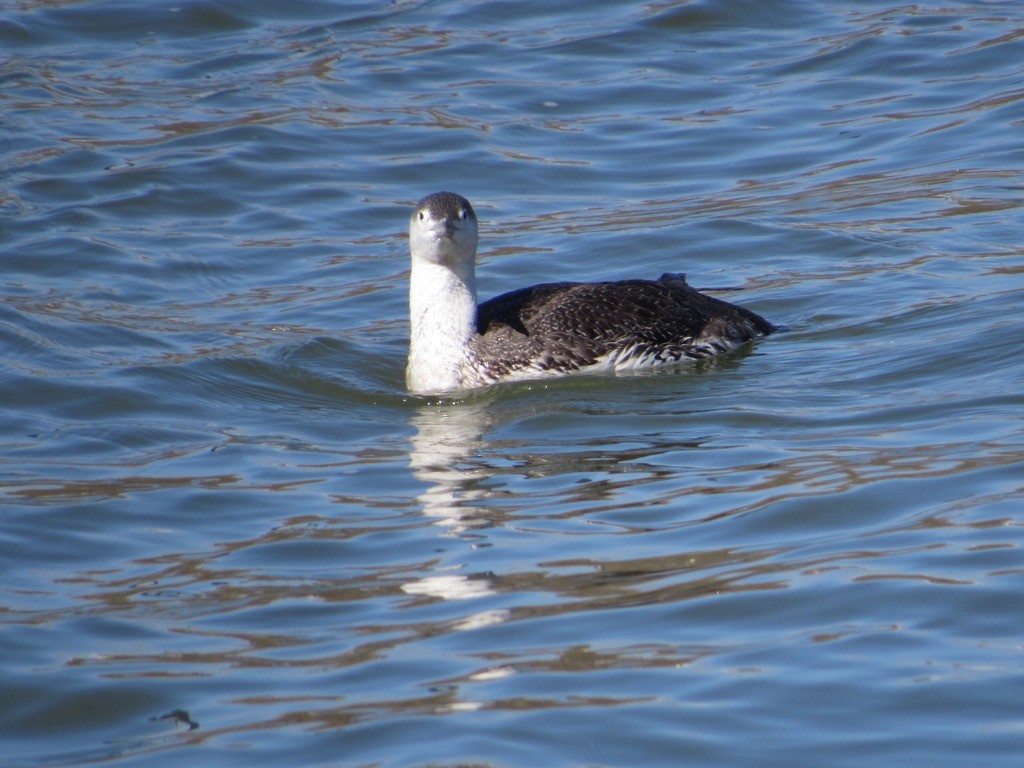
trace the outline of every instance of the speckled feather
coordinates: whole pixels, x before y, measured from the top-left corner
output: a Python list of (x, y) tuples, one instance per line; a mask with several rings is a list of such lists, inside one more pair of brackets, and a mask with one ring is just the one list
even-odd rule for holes
[(528, 368), (541, 372), (570, 372), (607, 361), (607, 367), (616, 369), (674, 363), (686, 358), (699, 358), (723, 352), (737, 345), (772, 332), (775, 326), (751, 311), (705, 295), (686, 284), (683, 274), (665, 274), (658, 280), (628, 280), (612, 282), (543, 284), (506, 293), (479, 305), (477, 321), (478, 336), (473, 339), (476, 358), (482, 362), (487, 378), (501, 378), (519, 369)]

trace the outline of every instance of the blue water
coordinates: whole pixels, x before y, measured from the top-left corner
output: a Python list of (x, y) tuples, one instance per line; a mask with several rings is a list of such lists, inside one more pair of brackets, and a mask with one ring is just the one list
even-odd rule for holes
[[(431, 766), (1017, 766), (1024, 751), (1024, 565), (1023, 323), (1024, 9), (1019, 3), (613, 2), (112, 2), (0, 1), (0, 732), (4, 765)], [(787, 328), (743, 353), (668, 373), (513, 384), (442, 403), (404, 393), (409, 211), (420, 196), (443, 188), (468, 196), (481, 219), (480, 291), (484, 298), (538, 281), (653, 277), (670, 270)]]

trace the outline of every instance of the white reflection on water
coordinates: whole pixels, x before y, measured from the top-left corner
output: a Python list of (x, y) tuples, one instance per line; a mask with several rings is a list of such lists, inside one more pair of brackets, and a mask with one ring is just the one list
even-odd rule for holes
[(410, 582), (401, 585), (402, 591), (413, 595), (428, 595), (448, 600), (470, 599), (492, 595), (494, 592), (488, 580), (479, 578), (472, 578), (462, 575), (453, 574), (427, 577)]
[(483, 436), (491, 421), (486, 403), (477, 402), (448, 405), (424, 405), (412, 415), (410, 423), (417, 430), (410, 438), (410, 465), (416, 478), (428, 484), (428, 488), (418, 496), (425, 515), (437, 518), (437, 524), (448, 527), (452, 533), (463, 533), (472, 525), (473, 517), (482, 511), (474, 504), (491, 496), (491, 491), (480, 484), (491, 476), (489, 469), (482, 465), (469, 463), (468, 460), (486, 446)]

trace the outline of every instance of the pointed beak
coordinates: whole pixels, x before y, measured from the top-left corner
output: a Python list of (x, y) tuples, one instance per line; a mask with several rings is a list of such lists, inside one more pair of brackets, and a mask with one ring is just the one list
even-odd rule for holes
[(455, 234), (456, 228), (455, 222), (451, 219), (447, 218), (442, 219), (443, 227), (443, 236), (450, 238)]

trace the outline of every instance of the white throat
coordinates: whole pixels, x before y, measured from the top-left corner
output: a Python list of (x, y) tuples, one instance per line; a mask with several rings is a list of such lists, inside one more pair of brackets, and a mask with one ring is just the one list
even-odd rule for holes
[(474, 363), (471, 342), (476, 333), (477, 295), (475, 281), (475, 259), (478, 236), (475, 215), (464, 198), (450, 197), (465, 202), (465, 207), (450, 211), (438, 205), (434, 195), (424, 199), (413, 214), (410, 225), (411, 274), (410, 279), (410, 345), (406, 379), (407, 389), (416, 394), (436, 394), (461, 388)]
[(418, 263), (414, 257), (410, 283), (410, 349), (406, 377), (407, 386), (412, 393), (429, 394), (458, 389), (462, 383), (464, 372), (470, 363), (470, 341), (475, 334), (477, 298), (474, 275), (460, 276), (446, 266), (423, 262)]

